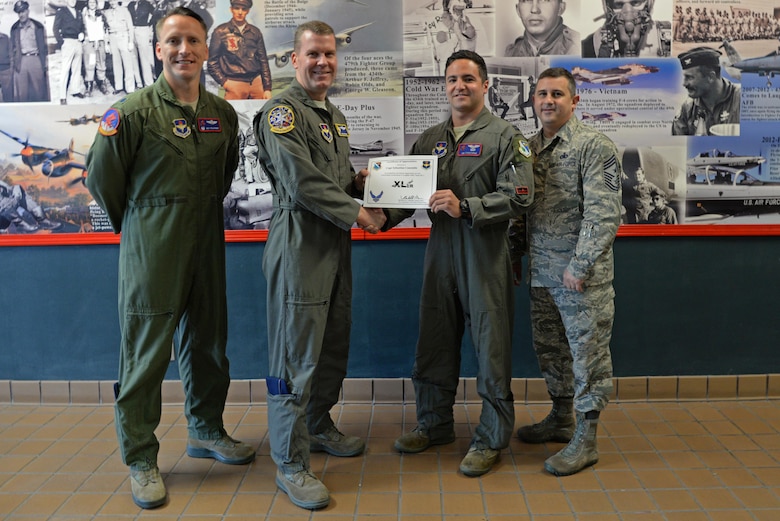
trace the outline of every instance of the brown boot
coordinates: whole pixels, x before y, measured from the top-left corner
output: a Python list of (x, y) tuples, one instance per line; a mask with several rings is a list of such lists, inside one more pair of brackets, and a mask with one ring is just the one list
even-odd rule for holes
[(566, 447), (546, 460), (544, 466), (545, 470), (557, 476), (565, 476), (574, 474), (585, 468), (594, 464), (598, 461), (597, 438), (598, 413), (596, 412), (593, 418), (589, 419), (582, 413), (577, 413), (577, 426), (573, 437)]
[(553, 405), (549, 414), (539, 423), (524, 426), (517, 430), (517, 435), (521, 441), (528, 443), (544, 443), (550, 441), (565, 443), (571, 439), (575, 430), (575, 424), (573, 410), (573, 398), (569, 397), (553, 397)]

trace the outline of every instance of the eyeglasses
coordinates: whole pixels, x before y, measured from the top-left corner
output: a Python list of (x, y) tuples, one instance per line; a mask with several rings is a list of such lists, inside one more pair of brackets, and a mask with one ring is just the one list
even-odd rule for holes
[(548, 4), (553, 2), (555, 0), (518, 0), (519, 5), (520, 4), (529, 4), (535, 2), (542, 4)]

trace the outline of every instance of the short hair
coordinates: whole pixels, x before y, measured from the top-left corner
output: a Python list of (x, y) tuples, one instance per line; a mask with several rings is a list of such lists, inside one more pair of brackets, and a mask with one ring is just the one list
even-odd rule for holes
[(573, 98), (576, 94), (576, 83), (574, 78), (570, 71), (566, 69), (559, 67), (553, 67), (545, 70), (538, 75), (537, 83), (544, 78), (558, 78), (562, 77), (567, 79), (569, 90)]
[(208, 28), (202, 17), (194, 11), (188, 8), (180, 6), (178, 6), (168, 10), (160, 20), (158, 20), (155, 26), (155, 31), (158, 38), (159, 39), (163, 25), (170, 17), (178, 15), (192, 18), (199, 22), (200, 25), (203, 29), (205, 34), (208, 35)]
[(666, 199), (666, 193), (663, 191), (659, 189), (652, 189), (650, 193), (650, 197), (652, 198), (658, 196), (663, 198)]
[(311, 20), (299, 25), (296, 29), (294, 36), (294, 52), (299, 53), (301, 42), (303, 34), (307, 31), (309, 31), (316, 35), (320, 36), (335, 35), (335, 32), (331, 26), (324, 22), (317, 20)]
[(467, 50), (458, 50), (451, 55), (446, 61), (445, 70), (455, 61), (461, 59), (465, 59), (473, 62), (478, 66), (480, 77), (483, 82), (488, 80), (487, 66), (483, 58), (475, 52)]

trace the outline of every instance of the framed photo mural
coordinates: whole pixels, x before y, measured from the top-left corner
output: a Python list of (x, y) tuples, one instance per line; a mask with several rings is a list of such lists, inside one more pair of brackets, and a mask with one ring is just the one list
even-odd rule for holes
[[(88, 174), (85, 158), (105, 111), (132, 91), (154, 83), (162, 69), (155, 56), (154, 24), (168, 9), (182, 4), (201, 14), (208, 27), (209, 58), (201, 76), (206, 89), (230, 100), (240, 118), (240, 161), (223, 208), (227, 241), (264, 241), (272, 210), (271, 184), (258, 159), (251, 122), (268, 97), (288, 86), (295, 72), (291, 62), (295, 26), (307, 20), (320, 19), (334, 27), (339, 48), (339, 72), (329, 98), (348, 116), (353, 168), (365, 168), (371, 159), (405, 154), (420, 133), (449, 115), (443, 77), (446, 59), (455, 49), (473, 49), (486, 59), (490, 78), (485, 106), (529, 136), (539, 130), (531, 99), (539, 72), (554, 65), (572, 71), (580, 97), (576, 116), (610, 136), (619, 147), (623, 169), (623, 236), (684, 235), (780, 235), (780, 6), (761, 0), (598, 0), (401, 0), (233, 0), (249, 6), (244, 20), (237, 20), (228, 0), (0, 0), (0, 246), (114, 243), (119, 241), (83, 183)], [(430, 221), (425, 210), (419, 210), (398, 228), (375, 237), (353, 229), (353, 239), (427, 238)], [(237, 89), (230, 81), (232, 55), (242, 52), (255, 57), (250, 73), (258, 76), (257, 88)], [(232, 26), (245, 23), (255, 38), (235, 38)]]

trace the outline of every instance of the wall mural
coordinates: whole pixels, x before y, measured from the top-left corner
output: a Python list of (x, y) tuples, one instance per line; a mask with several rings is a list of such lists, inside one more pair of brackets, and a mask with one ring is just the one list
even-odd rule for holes
[[(339, 74), (329, 97), (347, 115), (354, 168), (364, 168), (371, 158), (404, 154), (421, 132), (449, 115), (443, 80), (445, 59), (456, 49), (473, 49), (486, 59), (490, 75), (486, 106), (529, 136), (540, 128), (530, 100), (538, 74), (550, 65), (568, 68), (576, 78), (580, 100), (576, 113), (582, 121), (601, 130), (618, 144), (623, 165), (624, 235), (667, 235), (672, 230), (718, 230), (751, 230), (744, 226), (695, 226), (691, 225), (754, 225), (771, 234), (780, 224), (780, 77), (780, 5), (764, 0), (488, 0), (221, 0), (0, 0), (0, 246), (24, 237), (28, 244), (61, 244), (91, 242), (115, 242), (104, 213), (94, 204), (82, 181), (88, 174), (84, 161), (103, 113), (128, 93), (153, 83), (162, 70), (154, 52), (154, 24), (169, 8), (182, 4), (200, 13), (208, 25), (209, 56), (201, 78), (207, 89), (230, 100), (239, 115), (241, 159), (224, 206), (228, 240), (264, 240), (271, 213), (270, 182), (258, 162), (251, 121), (267, 98), (287, 87), (295, 73), (290, 61), (294, 28), (303, 21), (318, 19), (328, 22), (338, 34)], [(431, 222), (420, 209), (401, 226), (425, 234)]]

